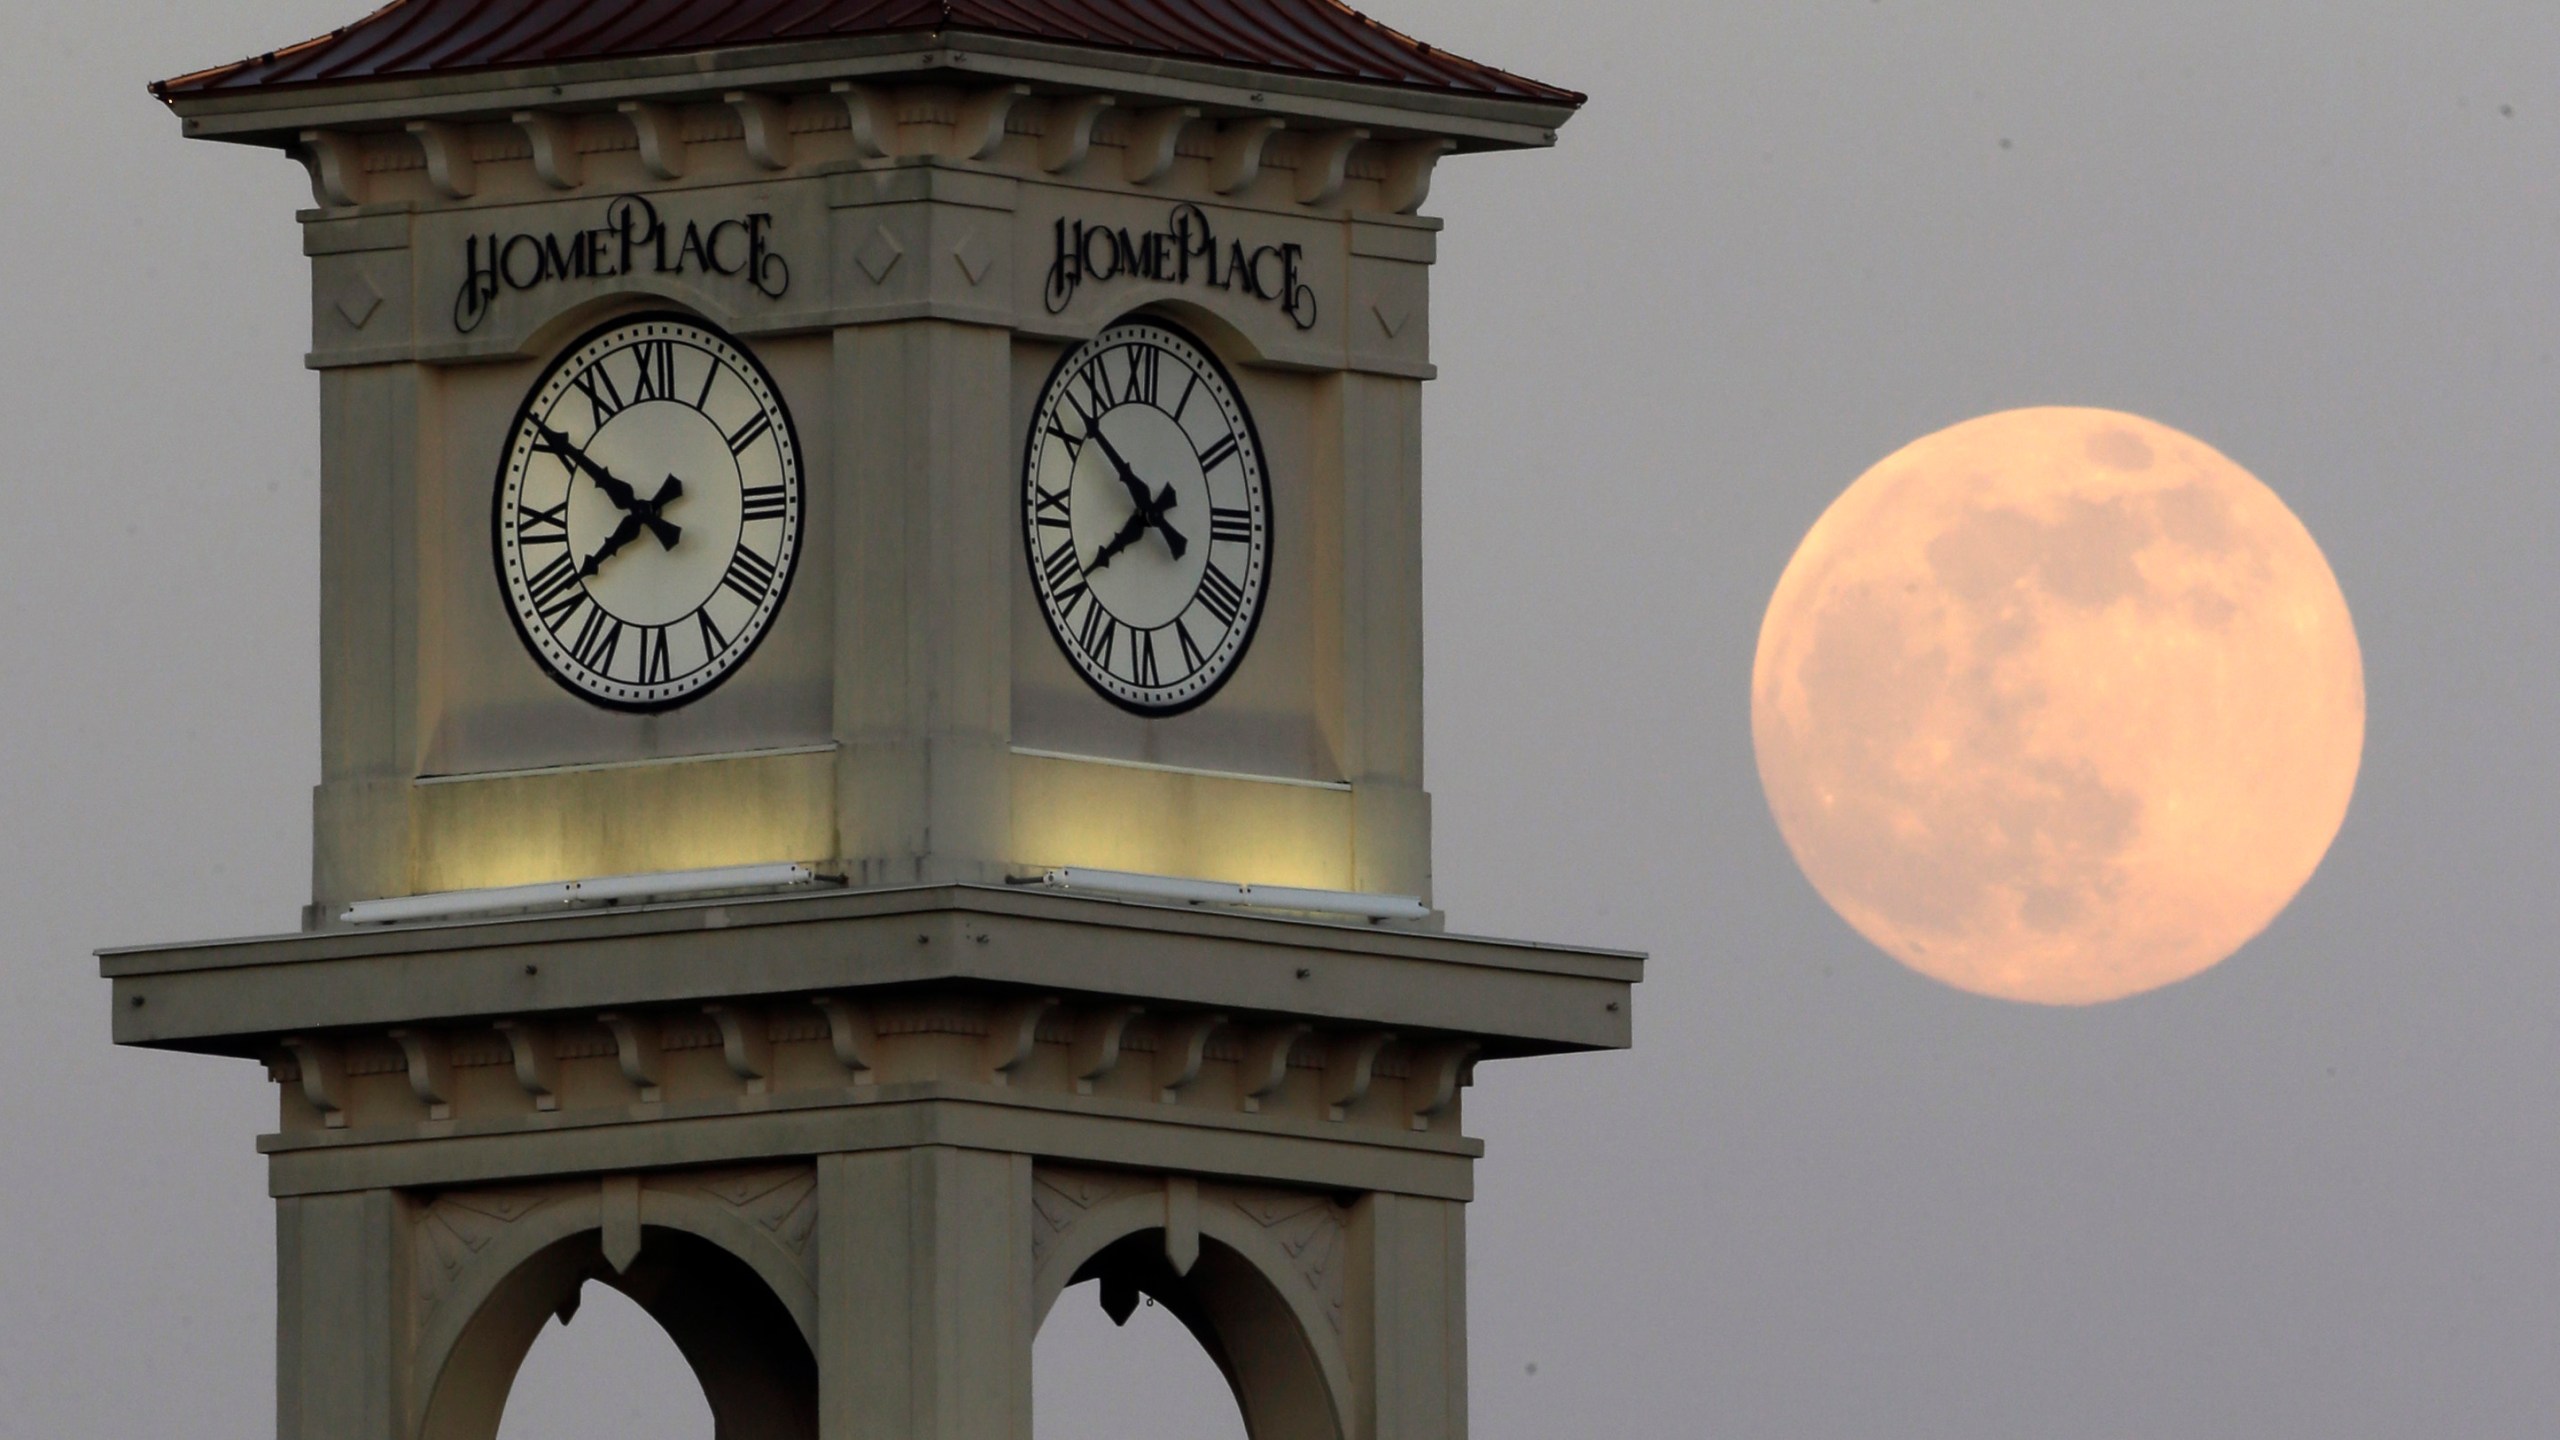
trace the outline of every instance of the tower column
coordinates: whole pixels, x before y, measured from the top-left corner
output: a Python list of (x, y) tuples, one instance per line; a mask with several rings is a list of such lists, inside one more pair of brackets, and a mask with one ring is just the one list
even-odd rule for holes
[(820, 1393), (822, 1440), (1028, 1440), (1032, 1433), (1032, 1342), (1031, 1161), (1029, 1156), (939, 1146), (819, 1157)]
[(1466, 1378), (1464, 1207), (1460, 1201), (1377, 1193), (1361, 1203), (1354, 1223), (1355, 1309), (1352, 1326), (1355, 1385), (1362, 1394), (1365, 1440), (1463, 1440), (1467, 1433)]
[(404, 1440), (408, 1342), (405, 1303), (409, 1297), (406, 1234), (397, 1193), (380, 1189), (282, 1198), (277, 1201), (278, 1305), (278, 1440)]
[(838, 807), (840, 844), (850, 879), (873, 883), (1000, 879), (1009, 826), (1010, 609), (1016, 557), (1005, 453), (1010, 346), (1007, 332), (982, 326), (919, 321), (839, 331), (836, 370), (846, 389), (841, 422), (862, 439), (837, 447), (841, 465), (837, 639), (841, 659), (835, 723), (842, 752)]

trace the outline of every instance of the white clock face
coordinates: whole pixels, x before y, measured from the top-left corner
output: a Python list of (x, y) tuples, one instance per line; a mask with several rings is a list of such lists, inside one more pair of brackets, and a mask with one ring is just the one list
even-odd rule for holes
[(1117, 323), (1061, 359), (1038, 400), (1026, 448), (1022, 517), (1033, 587), (1056, 640), (1084, 679), (1115, 704), (1143, 714), (1167, 715), (1201, 704), (1233, 673), (1252, 637), (1268, 587), (1271, 511), (1268, 484), (1251, 418), (1222, 365), (1191, 336), (1159, 321), (1133, 320)]
[(654, 314), (614, 321), (579, 340), (545, 371), (519, 412), (499, 473), (494, 518), (497, 569), (509, 611), (533, 655), (561, 684), (595, 703), (621, 709), (658, 711), (699, 697), (737, 670), (772, 624), (794, 571), (802, 525), (803, 491), (796, 433), (776, 387), (759, 362), (719, 330), (686, 316)]

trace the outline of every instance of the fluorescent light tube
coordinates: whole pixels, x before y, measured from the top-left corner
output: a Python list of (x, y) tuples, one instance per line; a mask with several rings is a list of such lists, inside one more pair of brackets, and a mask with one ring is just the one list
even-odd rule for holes
[(441, 892), (352, 902), (340, 914), (341, 921), (359, 924), (445, 919), (537, 908), (636, 899), (663, 899), (723, 891), (778, 888), (811, 883), (817, 878), (808, 865), (766, 864), (668, 872), (645, 873), (519, 886)]
[(1189, 878), (1073, 867), (1047, 870), (1040, 883), (1049, 888), (1104, 896), (1179, 904), (1215, 904), (1340, 915), (1371, 920), (1421, 920), (1433, 913), (1418, 897), (1299, 887), (1236, 884)]

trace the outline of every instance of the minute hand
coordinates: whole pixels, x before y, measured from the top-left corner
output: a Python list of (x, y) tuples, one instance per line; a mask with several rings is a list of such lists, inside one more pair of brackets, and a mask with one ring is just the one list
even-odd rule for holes
[(1091, 437), (1099, 442), (1125, 488), (1129, 491), (1139, 517), (1162, 534), (1172, 557), (1180, 560), (1187, 548), (1187, 539), (1165, 519), (1163, 512), (1177, 504), (1178, 497), (1170, 485), (1165, 486), (1158, 495), (1150, 497), (1143, 481), (1112, 444), (1096, 423), (1091, 429)]

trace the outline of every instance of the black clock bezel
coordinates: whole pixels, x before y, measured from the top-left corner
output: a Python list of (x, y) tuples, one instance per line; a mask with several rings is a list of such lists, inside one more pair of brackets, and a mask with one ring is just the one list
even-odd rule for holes
[(720, 677), (692, 692), (662, 700), (625, 700), (598, 695), (561, 673), (542, 652), (510, 598), (504, 548), (505, 486), (513, 446), (535, 403), (566, 358), (610, 331), (651, 322), (675, 322), (702, 329), (721, 339), (746, 360), (774, 398), (790, 448), (801, 507), (802, 532), (806, 530), (808, 493), (805, 454), (792, 410), (781, 386), (754, 351), (723, 326), (694, 312), (663, 308), (619, 313), (594, 324), (557, 349), (536, 376), (505, 430), (491, 490), (489, 553), (497, 582), (500, 606), (539, 671), (576, 698), (601, 709), (628, 714), (660, 714), (695, 703), (720, 690), (744, 669), (778, 624), (800, 561), (802, 536), (796, 534), (774, 594), (772, 619), (757, 632)]
[[(1217, 350), (1191, 329), (1158, 312), (1140, 308), (1112, 317), (1085, 339), (1066, 346), (1036, 392), (1025, 436), (1018, 499), (1018, 526), (1035, 605), (1053, 641), (1068, 660), (1068, 668), (1096, 694), (1120, 710), (1149, 719), (1174, 718), (1204, 705), (1222, 689), (1245, 664), (1263, 617), (1278, 556), (1279, 525), (1272, 493), (1270, 467), (1251, 405)], [(1253, 450), (1267, 534), (1260, 581), (1255, 590), (1250, 616), (1230, 662), (1200, 693), (1168, 705), (1152, 706), (1133, 701), (1102, 686), (1076, 658), (1080, 653), (1042, 598), (1042, 579), (1030, 512), (1043, 414), (1053, 390), (1067, 370), (1069, 362), (1104, 333), (1125, 324), (1144, 324), (1169, 332), (1191, 345), (1206, 361), (1233, 398)]]

